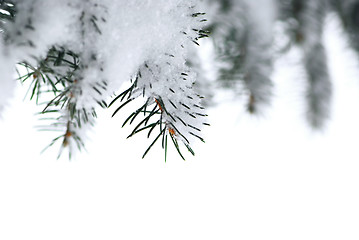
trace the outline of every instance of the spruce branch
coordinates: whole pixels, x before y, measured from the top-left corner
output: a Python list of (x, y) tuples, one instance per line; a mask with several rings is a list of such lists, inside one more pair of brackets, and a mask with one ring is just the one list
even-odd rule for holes
[[(28, 79), (32, 79), (30, 86), (32, 89), (31, 100), (36, 94), (36, 103), (39, 104), (40, 95), (51, 92), (55, 95), (51, 100), (46, 102), (42, 114), (56, 114), (56, 122), (50, 125), (54, 128), (63, 128), (64, 134), (54, 139), (49, 146), (51, 146), (56, 142), (62, 140), (61, 150), (60, 151), (59, 158), (64, 148), (69, 148), (69, 158), (74, 150), (72, 145), (76, 145), (79, 150), (83, 149), (84, 145), (83, 136), (83, 130), (84, 126), (93, 126), (97, 116), (95, 106), (85, 106), (82, 99), (88, 94), (93, 97), (93, 102), (103, 108), (107, 107), (103, 94), (107, 89), (107, 81), (101, 80), (91, 82), (83, 77), (90, 67), (94, 66), (98, 67), (96, 53), (91, 51), (81, 51), (81, 53), (76, 53), (63, 47), (52, 47), (49, 51), (45, 59), (37, 60), (37, 66), (35, 67), (25, 61), (18, 65), (27, 68), (27, 74), (19, 77), (19, 80), (24, 81)], [(90, 44), (86, 38), (91, 32), (91, 28), (97, 34), (101, 34), (96, 17), (91, 14), (87, 14), (83, 10), (78, 23), (81, 25), (82, 46), (91, 49)]]
[(306, 94), (307, 112), (307, 118), (309, 125), (315, 129), (319, 129), (323, 128), (330, 115), (330, 104), (332, 96), (332, 86), (327, 64), (327, 58), (325, 49), (323, 45), (322, 35), (324, 26), (324, 23), (328, 8), (326, 0), (310, 1), (290, 0), (292, 1), (282, 0), (287, 2), (288, 5), (284, 5), (287, 9), (283, 12), (287, 15), (282, 15), (283, 19), (291, 19), (295, 21), (295, 24), (290, 25), (289, 31), (292, 37), (292, 41), (300, 47), (303, 52), (303, 64), (307, 77), (307, 90)]
[[(180, 140), (191, 154), (195, 154), (191, 147), (189, 138), (193, 136), (204, 142), (203, 138), (199, 136), (201, 131), (200, 126), (193, 126), (207, 116), (203, 112), (204, 108), (197, 104), (197, 102), (191, 102), (200, 97), (196, 95), (184, 97), (185, 101), (174, 98), (169, 98), (168, 94), (175, 96), (179, 94), (186, 94), (184, 89), (174, 86), (161, 87), (160, 90), (168, 93), (161, 95), (155, 94), (158, 90), (157, 82), (152, 80), (157, 77), (156, 73), (161, 72), (158, 65), (146, 62), (141, 70), (137, 73), (131, 86), (113, 99), (109, 106), (110, 107), (119, 102), (119, 106), (115, 110), (112, 116), (118, 114), (120, 110), (135, 99), (141, 96), (145, 98), (145, 103), (135, 111), (128, 116), (122, 125), (123, 128), (126, 124), (132, 125), (138, 116), (142, 117), (127, 138), (129, 138), (143, 131), (147, 131), (147, 137), (149, 138), (156, 128), (159, 129), (159, 133), (149, 146), (143, 155), (144, 158), (149, 151), (162, 135), (162, 147), (165, 151), (165, 161), (167, 161), (167, 139), (169, 134), (175, 147), (181, 158), (185, 159), (182, 154), (177, 140)], [(177, 77), (186, 82), (189, 73), (183, 72)], [(150, 84), (145, 84), (145, 78), (149, 75), (152, 79)], [(187, 94), (191, 93), (190, 89), (187, 89)], [(166, 84), (170, 85), (169, 79)], [(210, 125), (204, 122), (203, 125)], [(176, 96), (182, 98), (184, 96)]]
[(210, 27), (213, 33), (216, 47), (217, 57), (221, 64), (219, 71), (219, 79), (223, 87), (234, 89), (246, 95), (247, 99), (247, 109), (249, 113), (259, 113), (262, 107), (269, 104), (272, 96), (273, 84), (270, 76), (272, 72), (272, 58), (271, 46), (273, 39), (272, 32), (262, 25), (269, 24), (272, 19), (264, 19), (255, 12), (256, 10), (249, 2), (243, 1), (226, 0), (218, 2), (219, 8), (218, 14), (214, 19)]
[[(19, 64), (19, 66), (26, 69), (27, 73), (17, 79), (23, 82), (32, 79), (29, 89), (31, 95), (30, 100), (36, 96), (36, 104), (45, 106), (41, 113), (41, 118), (49, 121), (49, 125), (43, 125), (40, 130), (56, 131), (60, 130), (65, 133), (55, 138), (44, 150), (56, 143), (58, 141), (62, 141), (60, 153), (57, 157), (60, 157), (63, 148), (69, 147), (69, 154), (70, 160), (73, 153), (72, 140), (80, 151), (85, 146), (81, 136), (77, 131), (85, 125), (93, 125), (97, 115), (94, 108), (89, 109), (77, 107), (76, 98), (81, 92), (77, 85), (79, 84), (78, 75), (82, 71), (79, 56), (71, 51), (67, 51), (63, 48), (52, 47), (49, 51), (45, 59), (38, 60), (38, 66), (35, 67), (25, 62)], [(50, 98), (49, 94), (54, 95), (50, 101), (40, 102), (39, 99), (46, 98)], [(106, 105), (99, 101), (100, 106), (105, 107)], [(44, 117), (44, 115), (49, 115), (49, 117)]]
[[(167, 152), (168, 136), (169, 134), (177, 151), (183, 160), (186, 160), (180, 150), (178, 142), (180, 140), (191, 154), (196, 155), (190, 146), (193, 137), (205, 142), (201, 136), (201, 125), (210, 125), (203, 120), (207, 116), (204, 112), (204, 108), (200, 104), (202, 97), (195, 93), (193, 89), (194, 81), (194, 76), (183, 63), (179, 63), (180, 58), (170, 53), (165, 53), (161, 58), (148, 60), (141, 67), (132, 79), (132, 85), (113, 99), (109, 106), (110, 107), (119, 102), (120, 105), (116, 108), (112, 116), (118, 114), (120, 110), (137, 98), (141, 96), (145, 99), (145, 103), (135, 111), (129, 115), (122, 125), (123, 128), (126, 124), (132, 125), (137, 117), (144, 115), (142, 117), (127, 138), (132, 137), (138, 133), (146, 130), (148, 139), (156, 129), (160, 130), (158, 134), (143, 154), (143, 159), (162, 135), (162, 147), (165, 152), (165, 161), (167, 161)], [(189, 30), (183, 30), (182, 33), (188, 40), (198, 45), (198, 41), (202, 38), (208, 37), (208, 31), (195, 28)], [(195, 12), (190, 15), (200, 23), (206, 21), (203, 17), (205, 13)], [(182, 49), (186, 46), (181, 45)], [(165, 74), (169, 71), (170, 75)], [(167, 66), (165, 70), (163, 66)]]
[[(43, 85), (48, 86), (44, 93), (51, 92), (55, 93), (51, 101), (44, 102), (45, 106), (41, 114), (44, 115), (52, 114), (57, 116), (48, 118), (56, 121), (50, 124), (51, 127), (46, 127), (47, 130), (61, 129), (64, 133), (54, 139), (46, 149), (59, 141), (62, 142), (58, 157), (60, 157), (64, 149), (68, 147), (69, 153), (70, 160), (76, 147), (80, 151), (84, 148), (85, 144), (83, 139), (86, 129), (93, 126), (97, 117), (95, 105), (98, 105), (103, 108), (108, 108), (105, 101), (108, 84), (106, 80), (102, 79), (88, 79), (87, 75), (91, 68), (99, 68), (101, 73), (104, 66), (98, 59), (96, 51), (92, 47), (94, 43), (88, 40), (89, 36), (101, 35), (100, 25), (106, 21), (104, 17), (96, 16), (96, 14), (100, 15), (101, 10), (107, 11), (102, 5), (98, 5), (90, 6), (100, 10), (95, 13), (91, 13), (88, 1), (74, 7), (84, 8), (83, 9), (78, 20), (80, 31), (81, 46), (77, 53), (64, 47), (52, 47), (44, 60), (37, 60), (38, 64), (36, 68), (25, 62), (20, 64), (28, 69), (28, 73), (19, 79), (23, 81), (32, 77), (32, 91), (31, 100), (36, 93), (37, 97), (37, 104), (40, 96), (43, 92)], [(97, 23), (100, 18), (101, 24)]]
[[(179, 132), (180, 131), (176, 132), (176, 128), (172, 123), (165, 119), (164, 115), (170, 116), (175, 121), (176, 121), (174, 117), (169, 114), (163, 102), (160, 97), (156, 98), (148, 97), (144, 105), (143, 105), (131, 114), (129, 116), (124, 122), (122, 126), (123, 127), (128, 123), (131, 125), (138, 116), (143, 113), (142, 119), (133, 129), (131, 133), (127, 138), (133, 137), (136, 134), (145, 130), (148, 130), (147, 134), (147, 138), (149, 138), (152, 132), (157, 128), (159, 129), (159, 133), (152, 142), (143, 154), (142, 158), (144, 158), (160, 137), (162, 136), (162, 147), (165, 151), (165, 161), (167, 161), (167, 136), (170, 135), (177, 150), (184, 161), (185, 159), (181, 153), (179, 147), (176, 137), (183, 135)], [(131, 92), (135, 89), (135, 90), (140, 91), (135, 87), (138, 82), (135, 82), (126, 90), (117, 96), (108, 106), (110, 107), (119, 100), (121, 104), (124, 101), (124, 97)], [(119, 106), (115, 111), (113, 115), (114, 116), (128, 103), (134, 99), (130, 97), (127, 101)], [(151, 111), (147, 111), (148, 107), (153, 109)], [(190, 154), (194, 155), (193, 149)], [(192, 149), (189, 146), (188, 149)], [(138, 80), (138, 75), (136, 79)], [(151, 121), (153, 123), (148, 123)], [(187, 146), (189, 144), (184, 144)]]

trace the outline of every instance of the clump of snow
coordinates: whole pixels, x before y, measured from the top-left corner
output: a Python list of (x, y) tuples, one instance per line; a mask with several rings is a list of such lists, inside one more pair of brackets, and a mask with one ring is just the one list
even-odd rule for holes
[[(124, 82), (128, 80), (146, 60), (159, 57), (168, 52), (175, 54), (182, 54), (185, 50), (177, 47), (188, 43), (187, 39), (183, 37), (182, 31), (197, 27), (191, 16), (193, 1), (171, 0), (149, 0), (145, 1), (141, 0), (127, 1), (121, 0), (115, 1), (105, 0), (101, 1), (91, 0), (86, 1), (78, 0), (73, 1), (41, 0), (28, 0), (26, 1), (16, 1), (18, 11), (15, 22), (7, 25), (8, 39), (7, 47), (11, 49), (18, 61), (26, 60), (31, 62), (44, 56), (51, 45), (64, 46), (68, 49), (82, 56), (82, 65), (88, 65), (89, 71), (93, 72), (93, 68), (100, 72), (100, 65), (104, 66), (100, 75), (115, 87), (119, 87)], [(89, 64), (92, 56), (97, 57), (93, 65)], [(88, 77), (87, 82), (91, 81)]]
[(67, 6), (71, 0), (64, 0), (60, 1), (54, 0), (27, 0), (25, 1), (19, 0), (14, 1), (17, 11), (17, 12), (14, 22), (7, 23), (5, 33), (6, 31), (6, 44), (18, 62), (24, 60), (35, 64), (37, 59), (44, 57), (50, 47), (57, 44), (62, 45), (71, 37), (70, 21), (76, 12)]

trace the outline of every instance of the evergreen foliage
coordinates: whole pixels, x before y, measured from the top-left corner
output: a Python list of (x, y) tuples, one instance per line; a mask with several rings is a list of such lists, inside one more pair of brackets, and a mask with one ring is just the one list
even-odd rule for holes
[[(174, 0), (136, 0), (132, 1), (90, 0), (0, 0), (0, 70), (2, 74), (0, 81), (0, 111), (7, 105), (17, 82), (12, 80), (15, 69), (19, 72), (18, 81), (30, 83), (29, 97), (44, 108), (39, 115), (42, 121), (41, 130), (61, 132), (50, 142), (49, 146), (59, 143), (61, 147), (60, 156), (63, 149), (68, 148), (70, 157), (73, 152), (85, 147), (86, 131), (94, 126), (97, 117), (96, 108), (111, 108), (114, 116), (122, 113), (121, 109), (132, 106), (135, 99), (143, 98), (143, 103), (128, 116), (122, 126), (134, 124), (134, 128), (128, 137), (147, 131), (147, 138), (154, 137), (143, 156), (144, 157), (159, 139), (167, 157), (167, 142), (171, 141), (183, 159), (180, 143), (194, 156), (191, 144), (194, 140), (204, 141), (201, 135), (202, 125), (208, 125), (201, 95), (205, 95), (209, 92), (204, 81), (195, 84), (197, 77), (193, 69), (197, 69), (198, 79), (204, 80), (201, 64), (191, 46), (199, 45), (199, 40), (211, 34), (220, 66), (218, 79), (222, 86), (244, 93), (247, 98), (246, 106), (249, 113), (260, 113), (265, 105), (270, 104), (275, 86), (271, 78), (274, 60), (280, 55), (295, 46), (302, 52), (302, 65), (307, 78), (306, 102), (308, 123), (314, 128), (319, 129), (324, 127), (330, 115), (330, 104), (332, 96), (332, 87), (322, 35), (328, 13), (335, 13), (341, 20), (351, 46), (359, 55), (359, 0), (257, 0), (201, 0), (202, 6), (209, 14), (210, 20), (205, 26), (204, 14), (195, 7), (196, 1)], [(287, 36), (288, 44), (278, 51), (278, 41), (275, 30), (279, 26)], [(117, 93), (125, 81), (131, 81), (131, 86), (121, 93)]]
[[(316, 129), (320, 129), (324, 127), (330, 115), (332, 92), (332, 85), (328, 69), (326, 51), (323, 44), (323, 30), (328, 13), (334, 13), (340, 18), (351, 45), (355, 51), (359, 53), (358, 37), (359, 31), (359, 0), (319, 0), (315, 1), (305, 0), (261, 0), (257, 1), (245, 0), (203, 0), (209, 14), (210, 23), (209, 28), (212, 32), (211, 38), (215, 43), (217, 58), (222, 63), (219, 69), (220, 73), (218, 80), (225, 86), (245, 94), (248, 99), (246, 104), (249, 113), (259, 113), (262, 108), (261, 106), (270, 104), (273, 88), (273, 81), (271, 80), (272, 66), (277, 57), (294, 47), (298, 48), (302, 53), (302, 63), (307, 79), (307, 87), (305, 99), (307, 112), (307, 117), (309, 125)], [(289, 42), (281, 49), (277, 49), (283, 40), (276, 37), (278, 27), (285, 33)]]
[[(0, 1), (0, 16), (2, 43), (0, 64), (8, 54), (17, 66), (20, 82), (30, 81), (30, 99), (34, 99), (38, 105), (43, 105), (43, 111), (39, 114), (42, 121), (41, 130), (61, 132), (52, 141), (48, 147), (60, 142), (61, 147), (59, 158), (63, 149), (68, 149), (70, 159), (73, 152), (85, 148), (86, 131), (95, 124), (97, 116), (96, 111), (97, 107), (108, 108), (107, 102), (126, 80), (132, 80), (133, 84), (129, 89), (116, 96), (108, 106), (119, 104), (113, 115), (118, 114), (120, 109), (138, 97), (144, 97), (145, 103), (128, 117), (123, 126), (127, 123), (132, 124), (136, 118), (143, 114), (143, 119), (135, 127), (129, 137), (148, 129), (148, 137), (158, 128), (159, 132), (142, 156), (144, 157), (161, 136), (162, 145), (167, 157), (167, 142), (170, 137), (181, 158), (185, 159), (180, 150), (180, 141), (193, 156), (195, 154), (190, 145), (195, 138), (204, 141), (200, 134), (202, 125), (206, 125), (204, 109), (201, 105), (201, 97), (192, 89), (196, 77), (186, 65), (187, 49), (192, 44), (198, 45), (199, 38), (207, 37), (207, 32), (200, 29), (204, 23), (203, 13), (198, 12), (191, 1), (120, 1), (78, 0), (74, 1), (40, 0), (28, 0)], [(7, 105), (5, 96), (0, 102), (2, 106)], [(121, 68), (120, 75), (117, 70)], [(2, 79), (8, 81), (12, 79)]]

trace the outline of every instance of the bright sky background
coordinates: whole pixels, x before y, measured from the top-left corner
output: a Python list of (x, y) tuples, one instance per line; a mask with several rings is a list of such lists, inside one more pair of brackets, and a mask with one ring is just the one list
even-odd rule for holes
[(278, 61), (273, 78), (277, 82), (276, 96), (271, 108), (260, 118), (245, 115), (240, 102), (234, 100), (224, 91), (217, 98), (223, 103), (208, 110), (211, 127), (206, 129), (206, 144), (199, 143), (194, 146), (196, 157), (187, 156), (187, 162), (181, 160), (173, 148), (169, 152), (168, 161), (164, 164), (164, 153), (157, 145), (144, 160), (140, 159), (149, 142), (142, 135), (126, 140), (131, 128), (120, 129), (123, 117), (110, 119), (111, 111), (101, 112), (98, 124), (91, 135), (92, 141), (87, 144), (88, 151), (70, 162), (65, 159), (56, 160), (57, 149), (38, 155), (51, 139), (46, 133), (39, 133), (34, 128), (38, 123), (32, 103), (22, 101), (26, 89), (19, 88), (16, 97), (0, 125), (0, 240), (22, 239), (52, 240), (93, 239), (131, 239), (182, 240), (215, 239), (232, 240), (273, 239), (280, 240), (359, 239), (359, 107), (359, 70), (355, 55), (347, 49), (334, 20), (330, 21), (325, 37), (329, 53), (329, 63), (334, 83), (333, 115), (326, 132), (313, 134), (304, 121), (303, 88), (301, 73), (295, 51)]

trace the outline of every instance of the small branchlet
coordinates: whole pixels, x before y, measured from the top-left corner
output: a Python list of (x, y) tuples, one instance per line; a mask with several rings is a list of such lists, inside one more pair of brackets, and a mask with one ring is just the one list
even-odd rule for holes
[[(25, 82), (31, 80), (28, 92), (31, 92), (30, 99), (36, 99), (36, 104), (41, 105), (45, 105), (41, 114), (42, 119), (50, 121), (48, 125), (39, 126), (39, 129), (45, 131), (56, 131), (60, 130), (65, 133), (55, 138), (44, 150), (53, 145), (57, 142), (62, 140), (61, 148), (59, 158), (64, 148), (69, 148), (69, 156), (71, 160), (73, 148), (71, 143), (74, 143), (80, 151), (84, 148), (84, 144), (81, 134), (79, 134), (80, 129), (85, 125), (93, 125), (97, 116), (96, 112), (94, 108), (88, 109), (83, 107), (79, 107), (77, 103), (77, 98), (82, 94), (82, 90), (79, 84), (82, 68), (79, 55), (73, 52), (60, 48), (53, 47), (49, 51), (45, 59), (38, 60), (38, 66), (33, 66), (28, 63), (24, 62), (18, 64), (19, 68), (19, 75), (18, 80)], [(106, 81), (101, 81), (92, 86), (93, 91), (100, 95), (102, 94), (102, 91), (106, 91), (107, 85)], [(107, 108), (106, 101), (97, 100), (97, 104), (103, 108)], [(42, 96), (47, 99), (49, 98), (52, 100), (45, 102), (41, 102)], [(20, 74), (24, 68), (27, 73), (23, 75)]]
[[(162, 147), (165, 152), (165, 161), (167, 161), (167, 152), (168, 136), (170, 137), (178, 153), (183, 160), (185, 160), (184, 156), (181, 151), (178, 140), (181, 140), (189, 152), (193, 155), (196, 155), (190, 146), (190, 143), (187, 139), (186, 134), (180, 131), (177, 125), (180, 124), (192, 130), (187, 133), (194, 136), (204, 142), (203, 138), (193, 132), (198, 132), (202, 130), (188, 123), (179, 116), (169, 111), (168, 107), (171, 107), (178, 112), (180, 108), (185, 109), (188, 115), (194, 116), (196, 113), (190, 112), (188, 111), (192, 108), (181, 102), (176, 103), (173, 101), (168, 99), (164, 99), (160, 96), (154, 96), (152, 95), (147, 97), (145, 103), (135, 111), (128, 116), (122, 125), (123, 128), (127, 123), (131, 124), (135, 122), (135, 119), (140, 116), (144, 116), (139, 121), (127, 138), (132, 137), (138, 133), (147, 130), (147, 137), (149, 138), (156, 128), (158, 129), (158, 134), (151, 143), (142, 156), (143, 158), (147, 155), (149, 151), (160, 138), (162, 138)], [(136, 76), (131, 86), (116, 97), (114, 99), (109, 105), (109, 108), (119, 101), (121, 103), (114, 112), (113, 117), (126, 105), (136, 98), (132, 96), (134, 92), (138, 93), (144, 91), (145, 87), (144, 85), (142, 89), (138, 88), (138, 83), (141, 79), (141, 73), (139, 72)], [(193, 103), (193, 108), (197, 108), (203, 111), (203, 107)], [(172, 94), (176, 93), (175, 89), (169, 88), (168, 91)], [(198, 112), (197, 116), (205, 117), (206, 115)], [(151, 69), (151, 67), (146, 63), (146, 68)], [(134, 96), (140, 96), (139, 93)], [(169, 103), (167, 107), (166, 101)], [(210, 125), (205, 123), (202, 125)]]

